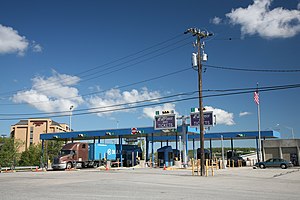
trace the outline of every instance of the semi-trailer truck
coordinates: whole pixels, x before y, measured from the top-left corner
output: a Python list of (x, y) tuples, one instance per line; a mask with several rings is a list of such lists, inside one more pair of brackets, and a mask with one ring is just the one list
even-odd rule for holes
[[(54, 158), (52, 166), (53, 170), (60, 169), (67, 169), (75, 167), (77, 168), (92, 167), (97, 167), (103, 164), (103, 160), (109, 160), (113, 162), (120, 158), (120, 145), (116, 144), (87, 143), (76, 142), (74, 143), (69, 143), (63, 146), (58, 156)], [(142, 159), (142, 152), (141, 148), (136, 145), (122, 145), (122, 158), (123, 166), (128, 166), (126, 167), (132, 166), (137, 164), (137, 158)]]
[(101, 165), (101, 161), (105, 159), (110, 160), (116, 160), (116, 146), (112, 144), (89, 143), (86, 143), (76, 142), (74, 143), (69, 143), (63, 146), (58, 156), (54, 158), (52, 166), (53, 169), (67, 169), (75, 167), (77, 168), (92, 167), (97, 167)]

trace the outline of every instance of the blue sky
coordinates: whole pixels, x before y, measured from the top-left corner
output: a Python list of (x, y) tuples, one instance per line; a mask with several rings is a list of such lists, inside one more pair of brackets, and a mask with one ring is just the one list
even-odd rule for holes
[[(218, 90), (255, 88), (258, 81), (260, 87), (299, 84), (299, 72), (281, 72), (277, 70), (299, 70), (300, 24), (300, 4), (298, 0), (252, 0), (238, 1), (234, 0), (220, 1), (113, 1), (11, 1), (2, 0), (0, 8), (0, 64), (2, 69), (0, 87), (0, 134), (9, 134), (10, 126), (18, 122), (18, 118), (43, 117), (50, 112), (64, 112), (67, 116), (70, 105), (74, 106), (72, 128), (76, 130), (93, 130), (109, 128), (151, 126), (154, 110), (175, 109), (178, 115), (189, 115), (191, 107), (198, 107), (198, 99), (105, 113), (88, 113), (95, 107), (103, 109), (122, 108), (129, 103), (197, 91), (197, 72), (191, 68), (191, 54), (197, 50), (192, 46), (195, 39), (190, 35), (183, 35), (184, 31), (192, 26), (215, 34), (205, 40), (205, 51), (208, 55), (207, 67), (203, 75), (203, 95), (217, 94), (204, 90)], [(300, 137), (299, 108), (300, 97), (299, 88), (260, 92), (261, 130), (274, 129), (280, 131), (285, 138), (291, 138), (291, 127), (296, 137)], [(253, 100), (253, 92), (244, 94), (204, 98), (204, 105), (215, 112), (217, 116), (217, 125), (210, 132), (227, 131), (257, 130), (257, 107)], [(273, 72), (252, 72), (229, 70), (227, 68), (266, 70), (273, 70)], [(171, 100), (194, 97), (195, 95), (180, 95), (175, 98), (156, 100), (155, 103)], [(56, 121), (69, 124), (69, 116), (52, 118)], [(213, 68), (208, 66), (224, 67), (227, 69)], [(86, 115), (74, 115), (83, 111)]]

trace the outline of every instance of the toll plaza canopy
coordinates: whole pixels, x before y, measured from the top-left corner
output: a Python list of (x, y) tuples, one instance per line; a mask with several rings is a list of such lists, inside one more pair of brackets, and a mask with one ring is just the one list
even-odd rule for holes
[[(85, 131), (64, 132), (54, 133), (46, 133), (40, 134), (40, 138), (42, 141), (42, 152), (44, 152), (44, 140), (61, 140), (67, 142), (67, 141), (82, 140), (94, 140), (95, 144), (97, 139), (99, 144), (102, 139), (119, 139), (120, 149), (122, 153), (122, 148), (123, 138), (128, 139), (145, 138), (146, 152), (146, 160), (149, 161), (149, 143), (152, 143), (151, 147), (152, 163), (154, 167), (154, 142), (161, 142), (161, 147), (163, 142), (166, 142), (168, 147), (168, 142), (176, 142), (176, 150), (178, 150), (178, 140), (182, 142), (183, 146), (183, 153), (184, 163), (187, 163), (188, 141), (193, 141), (193, 152), (195, 145), (195, 141), (200, 140), (200, 136), (199, 129), (188, 127), (190, 126), (177, 126), (177, 128), (172, 130), (155, 130), (154, 127), (127, 128)], [(204, 139), (209, 140), (231, 140), (232, 151), (233, 149), (233, 139), (256, 139), (258, 142), (259, 132), (257, 131), (242, 131), (240, 132), (207, 133), (204, 135)], [(262, 139), (271, 138), (280, 138), (280, 133), (275, 131), (261, 131), (260, 135)], [(120, 160), (122, 160), (122, 154), (120, 154)], [(120, 166), (123, 166), (122, 161)]]
[[(115, 129), (109, 129), (89, 131), (60, 132), (56, 133), (46, 133), (40, 134), (40, 138), (43, 142), (43, 140), (69, 140), (67, 139), (76, 140), (104, 139), (124, 138), (128, 138), (147, 137), (149, 141), (157, 142), (170, 141), (177, 141), (178, 136), (182, 136), (183, 128), (187, 134), (187, 140), (199, 140), (200, 136), (199, 129), (195, 128), (191, 128), (188, 126), (183, 127), (179, 125), (176, 130), (155, 130), (154, 127), (125, 128)], [(220, 140), (222, 136), (224, 140), (237, 139), (258, 139), (259, 135), (258, 131), (241, 131), (237, 132), (222, 132), (214, 133), (206, 132), (204, 135), (205, 140)], [(272, 130), (266, 131), (260, 131), (261, 138), (280, 138), (280, 133)]]

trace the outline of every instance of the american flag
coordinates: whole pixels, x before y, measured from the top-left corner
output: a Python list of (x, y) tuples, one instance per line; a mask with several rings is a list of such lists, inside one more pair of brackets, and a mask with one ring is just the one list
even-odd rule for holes
[(254, 92), (254, 101), (258, 106), (259, 104), (259, 95), (258, 90)]

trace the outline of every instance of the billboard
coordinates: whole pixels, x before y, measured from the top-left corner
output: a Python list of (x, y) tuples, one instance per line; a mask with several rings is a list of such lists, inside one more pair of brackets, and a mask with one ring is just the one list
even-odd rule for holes
[[(213, 117), (213, 112), (211, 111), (207, 111), (203, 113), (204, 121), (204, 125), (205, 127), (209, 127), (214, 125)], [(194, 112), (190, 114), (190, 127), (200, 127), (200, 113), (198, 112)]]
[(172, 129), (176, 129), (177, 127), (176, 118), (175, 114), (171, 114), (167, 115), (158, 115), (154, 117), (154, 129), (157, 130)]

